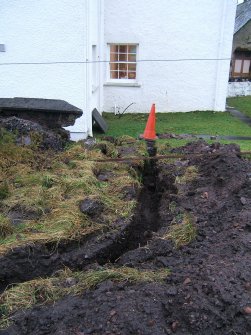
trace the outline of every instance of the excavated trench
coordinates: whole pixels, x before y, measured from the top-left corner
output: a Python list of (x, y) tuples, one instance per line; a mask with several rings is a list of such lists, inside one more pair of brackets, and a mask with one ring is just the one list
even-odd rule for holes
[[(209, 145), (203, 142), (198, 142), (179, 149), (183, 153), (203, 153), (203, 155), (171, 163), (160, 161), (156, 164), (146, 164), (142, 173), (143, 187), (138, 199), (138, 204), (133, 217), (129, 223), (118, 224), (116, 232), (105, 233), (98, 238), (93, 237), (79, 245), (58, 246), (58, 251), (48, 255), (47, 259), (30, 256), (30, 268), (35, 274), (34, 265), (45, 270), (46, 259), (50, 270), (65, 265), (73, 269), (84, 269), (106, 263), (113, 262), (120, 266), (152, 270), (169, 269), (170, 273), (163, 282), (143, 283), (118, 282), (109, 280), (102, 282), (93, 290), (87, 291), (78, 296), (69, 296), (52, 305), (38, 306), (30, 310), (20, 311), (13, 316), (13, 325), (2, 334), (15, 335), (42, 335), (47, 334), (60, 335), (64, 334), (125, 335), (133, 334), (146, 335), (202, 335), (224, 335), (229, 334), (250, 335), (251, 323), (251, 283), (250, 279), (251, 263), (250, 255), (251, 249), (251, 215), (251, 163), (240, 157), (238, 148), (233, 145)], [(163, 238), (171, 221), (176, 222), (184, 211), (192, 214), (195, 221), (196, 237), (189, 243), (177, 248), (170, 239)], [(19, 254), (16, 258), (18, 266), (25, 261)], [(197, 172), (196, 178), (192, 178), (188, 172), (193, 172), (195, 167)], [(23, 275), (29, 269), (27, 264), (26, 269), (18, 270)], [(147, 244), (146, 248), (138, 248)], [(0, 274), (2, 269), (0, 259)]]
[(97, 256), (97, 261), (101, 266), (109, 262), (114, 263), (126, 252), (146, 245), (147, 241), (152, 237), (152, 233), (157, 231), (160, 227), (159, 206), (162, 193), (158, 190), (158, 171), (155, 161), (145, 162), (144, 170), (142, 174), (143, 180), (143, 188), (138, 199), (138, 204), (131, 222), (124, 231), (105, 252)]
[(1, 293), (8, 285), (19, 283), (41, 277), (49, 276), (60, 269), (67, 267), (73, 270), (83, 270), (87, 266), (94, 263), (101, 265), (108, 263), (114, 263), (125, 253), (129, 251), (145, 245), (152, 238), (152, 233), (157, 231), (160, 226), (160, 222), (158, 210), (162, 194), (159, 189), (158, 174), (157, 166), (155, 161), (146, 161), (142, 172), (143, 187), (139, 195), (135, 213), (129, 223), (123, 224), (115, 231), (106, 233), (101, 236), (89, 236), (81, 241), (69, 242), (65, 241), (56, 246), (55, 243), (29, 245), (29, 246), (17, 248), (0, 258), (0, 289)]

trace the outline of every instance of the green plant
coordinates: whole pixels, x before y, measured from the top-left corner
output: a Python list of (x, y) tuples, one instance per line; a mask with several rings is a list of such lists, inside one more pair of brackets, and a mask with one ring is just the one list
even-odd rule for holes
[(103, 154), (109, 157), (114, 158), (118, 157), (118, 151), (113, 143), (106, 141), (99, 141), (95, 146), (95, 148), (100, 150)]
[(70, 169), (75, 169), (77, 167), (77, 163), (76, 162), (71, 160), (71, 162), (70, 160), (67, 164)]
[(134, 137), (126, 135), (124, 135), (118, 138), (117, 139), (116, 144), (121, 146), (122, 145), (136, 143), (136, 139)]
[(16, 138), (16, 135), (13, 133), (9, 132), (3, 128), (0, 128), (0, 145), (3, 144), (7, 144), (14, 143)]
[(6, 199), (9, 195), (10, 193), (9, 186), (7, 182), (8, 181), (5, 181), (1, 183), (0, 186), (0, 200)]
[(197, 228), (195, 223), (195, 219), (191, 213), (183, 213), (181, 222), (178, 221), (181, 219), (181, 217), (177, 218), (175, 218), (173, 223), (170, 227), (168, 231), (163, 237), (163, 239), (171, 239), (174, 243), (177, 248), (188, 244), (196, 238), (197, 232)]
[(42, 186), (46, 188), (51, 188), (53, 186), (54, 182), (53, 178), (51, 176), (47, 175), (45, 175), (42, 179)]
[(0, 238), (5, 238), (10, 235), (14, 232), (14, 229), (10, 221), (10, 219), (2, 214), (0, 214)]
[(186, 184), (191, 182), (195, 180), (198, 176), (198, 168), (195, 166), (188, 166), (185, 171), (185, 173), (181, 176), (176, 178), (175, 182), (178, 184)]
[(41, 133), (34, 131), (30, 133), (31, 143), (32, 148), (34, 149), (38, 148), (41, 144), (41, 143), (43, 140), (43, 135)]

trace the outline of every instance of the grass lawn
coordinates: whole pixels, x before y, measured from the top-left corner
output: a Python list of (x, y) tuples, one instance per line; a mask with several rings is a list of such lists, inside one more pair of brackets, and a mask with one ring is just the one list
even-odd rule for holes
[(251, 96), (247, 96), (243, 97), (239, 97), (229, 98), (227, 100), (227, 104), (232, 107), (236, 107), (235, 108), (243, 113), (248, 116), (251, 117)]
[[(191, 134), (222, 135), (251, 136), (251, 128), (232, 116), (229, 112), (195, 111), (196, 112), (184, 113), (157, 113), (156, 132), (159, 133), (187, 134)], [(148, 114), (125, 114), (120, 118), (111, 113), (103, 113), (103, 116), (108, 124), (109, 128), (106, 134), (108, 136), (112, 136), (116, 137), (124, 135), (135, 137), (137, 137), (144, 132), (145, 127), (148, 116)], [(192, 140), (178, 140), (173, 139), (164, 141), (171, 146), (180, 146)], [(242, 150), (251, 150), (251, 141), (236, 141), (237, 144), (240, 145)], [(233, 141), (220, 141), (223, 143), (233, 143)], [(99, 133), (95, 133), (95, 136), (99, 137)]]

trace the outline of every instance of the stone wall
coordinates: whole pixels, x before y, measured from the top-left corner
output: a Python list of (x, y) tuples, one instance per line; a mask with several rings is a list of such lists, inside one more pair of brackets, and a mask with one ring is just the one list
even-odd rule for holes
[(247, 81), (245, 82), (230, 82), (228, 85), (228, 97), (244, 96), (251, 95), (251, 82)]

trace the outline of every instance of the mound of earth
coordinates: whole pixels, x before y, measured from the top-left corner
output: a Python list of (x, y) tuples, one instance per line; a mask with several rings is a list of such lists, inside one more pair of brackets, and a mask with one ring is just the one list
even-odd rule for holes
[(24, 146), (34, 145), (40, 149), (47, 150), (49, 149), (58, 151), (63, 149), (65, 145), (70, 139), (69, 132), (62, 128), (54, 129), (49, 129), (45, 126), (38, 123), (34, 121), (22, 119), (14, 116), (11, 117), (0, 119), (0, 128), (3, 128), (12, 133), (16, 135), (16, 143), (19, 145), (26, 145)]
[[(93, 290), (86, 291), (77, 296), (68, 296), (54, 304), (35, 307), (25, 311), (20, 311), (12, 316), (13, 325), (0, 333), (11, 335), (69, 334), (76, 335), (161, 335), (165, 334), (192, 335), (251, 335), (251, 162), (241, 157), (239, 148), (234, 145), (208, 145), (204, 142), (198, 142), (174, 151), (185, 156), (178, 160), (151, 162), (145, 163), (143, 174), (144, 187), (138, 197), (138, 203), (134, 216), (129, 223), (115, 234), (105, 235), (98, 241), (100, 249), (92, 261), (92, 266), (98, 267), (111, 263), (119, 267), (125, 266), (140, 269), (158, 270), (167, 268), (171, 270), (164, 283), (145, 283), (129, 284), (128, 282), (104, 281)], [(82, 271), (86, 269), (87, 264), (82, 262)], [(79, 256), (79, 250), (76, 245), (75, 253)], [(93, 249), (89, 240), (87, 247)]]

